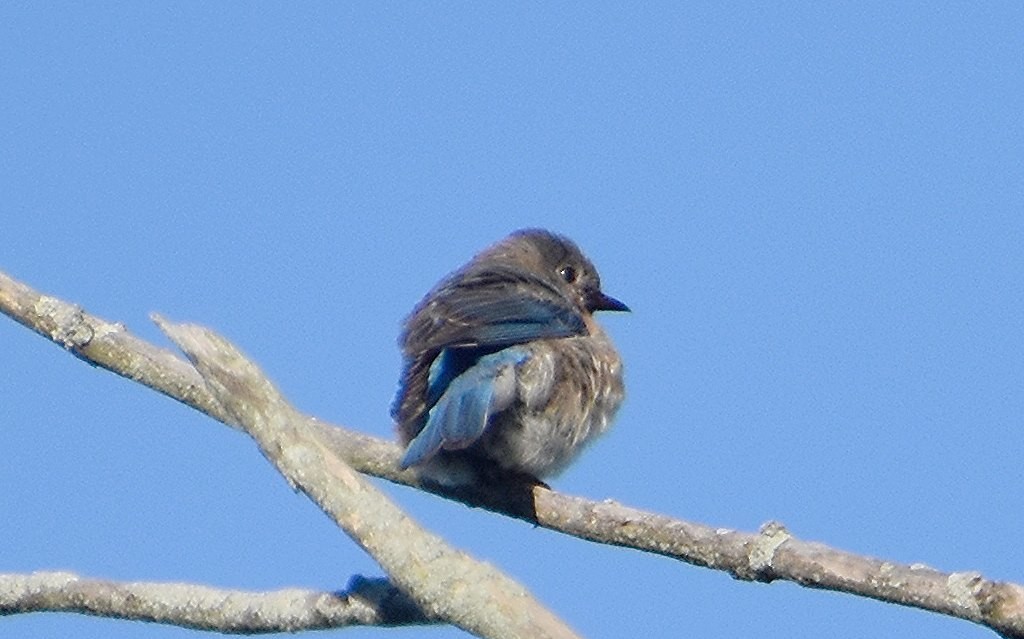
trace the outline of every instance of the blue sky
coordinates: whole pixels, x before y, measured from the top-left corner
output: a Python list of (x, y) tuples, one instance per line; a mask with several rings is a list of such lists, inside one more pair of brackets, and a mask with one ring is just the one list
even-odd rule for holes
[[(1024, 397), (1024, 118), (1024, 7), (1018, 3), (856, 3), (587, 5), (586, 10), (535, 4), (90, 4), (7, 3), (0, 10), (0, 269), (166, 345), (147, 317), (151, 311), (212, 326), (253, 356), (302, 411), (390, 438), (389, 406), (400, 370), (396, 339), (402, 317), (437, 279), (513, 229), (540, 225), (572, 236), (598, 265), (607, 290), (635, 311), (602, 319), (626, 359), (628, 397), (613, 430), (552, 485), (561, 490), (745, 531), (777, 518), (799, 537), (878, 557), (1024, 582), (1021, 503)], [(352, 574), (378, 575), (379, 569), (271, 469), (248, 439), (165, 398), (79, 361), (11, 322), (1, 319), (0, 426), (5, 455), (0, 467), (0, 573), (62, 568), (110, 579), (184, 581), (245, 589), (341, 588)], [(666, 559), (583, 542), (392, 485), (382, 487), (427, 527), (516, 577), (584, 636), (990, 637), (990, 632), (958, 620), (787, 584), (751, 584)], [(0, 617), (0, 637), (194, 637), (192, 631), (67, 615)], [(355, 638), (463, 636), (451, 628), (346, 631)]]

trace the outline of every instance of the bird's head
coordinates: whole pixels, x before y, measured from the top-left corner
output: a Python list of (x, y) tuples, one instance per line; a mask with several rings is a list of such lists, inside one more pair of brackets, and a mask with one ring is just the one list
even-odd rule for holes
[(515, 232), (489, 250), (495, 258), (512, 262), (517, 266), (539, 276), (588, 313), (599, 311), (630, 311), (627, 305), (603, 292), (598, 272), (592, 263), (572, 241), (565, 237), (542, 229), (525, 229)]

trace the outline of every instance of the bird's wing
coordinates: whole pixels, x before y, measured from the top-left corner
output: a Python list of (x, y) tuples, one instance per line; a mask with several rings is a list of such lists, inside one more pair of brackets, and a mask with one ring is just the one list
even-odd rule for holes
[(465, 335), (470, 341), (480, 346), (521, 343), (537, 339), (566, 337), (583, 333), (586, 329), (583, 318), (572, 308), (558, 304), (525, 296), (485, 301), (464, 310), (472, 320)]
[(445, 309), (443, 326), (436, 327), (430, 339), (443, 348), (430, 364), (427, 380), (425, 408), (432, 407), (455, 378), (474, 365), (481, 357), (498, 349), (539, 339), (567, 337), (585, 332), (586, 328), (583, 319), (573, 310), (564, 305), (520, 294), (503, 296), (463, 294), (457, 298), (457, 302)]
[(508, 407), (515, 395), (516, 376), (516, 366), (527, 360), (530, 355), (525, 347), (514, 346), (484, 356), (448, 384), (428, 415), (425, 426), (409, 444), (401, 461), (402, 469), (427, 461), (442, 449), (453, 450), (466, 448), (480, 438), (491, 415)]
[(444, 318), (439, 324), (434, 324), (428, 333), (430, 345), (436, 348), (459, 347), (477, 347), (485, 349), (522, 343), (538, 339), (567, 337), (586, 333), (587, 329), (583, 318), (577, 310), (566, 303), (511, 291), (498, 295), (488, 291), (463, 291), (444, 300), (442, 309), (435, 315)]
[(407, 366), (400, 391), (392, 410), (401, 430), (411, 436), (419, 433), (425, 414), (443, 394), (450, 383), (484, 356), (504, 348), (540, 339), (563, 338), (587, 333), (586, 323), (577, 308), (549, 284), (518, 272), (492, 271), (459, 278), (456, 283), (443, 286), (428, 297), (407, 321), (402, 340), (407, 359)]

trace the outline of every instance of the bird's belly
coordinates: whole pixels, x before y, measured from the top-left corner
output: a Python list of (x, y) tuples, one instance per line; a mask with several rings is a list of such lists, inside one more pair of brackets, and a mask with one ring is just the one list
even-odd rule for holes
[(608, 340), (584, 337), (560, 340), (550, 348), (539, 348), (518, 373), (519, 402), (504, 413), (496, 416), (479, 443), (485, 456), (507, 469), (539, 477), (548, 477), (558, 474), (592, 441), (606, 431), (621, 403), (624, 395), (620, 360)]

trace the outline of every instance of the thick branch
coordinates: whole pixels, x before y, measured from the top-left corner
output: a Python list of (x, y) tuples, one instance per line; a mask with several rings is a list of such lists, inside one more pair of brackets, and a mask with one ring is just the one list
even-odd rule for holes
[[(975, 573), (942, 573), (928, 568), (905, 565), (864, 557), (794, 538), (778, 524), (770, 523), (756, 534), (709, 527), (619, 505), (609, 501), (597, 502), (555, 492), (543, 486), (527, 485), (473, 488), (456, 491), (421, 482), (414, 473), (396, 469), (400, 451), (395, 444), (309, 419), (309, 432), (357, 471), (528, 521), (534, 524), (596, 542), (629, 547), (728, 572), (739, 579), (769, 582), (778, 578), (810, 587), (839, 591), (937, 612), (983, 624), (1006, 636), (1024, 638), (1024, 586), (990, 581)], [(182, 360), (129, 334), (124, 328), (92, 316), (75, 306), (40, 294), (0, 273), (0, 310), (88, 362), (137, 381), (228, 424), (235, 424), (206, 392), (198, 375)]]
[(0, 574), (0, 615), (48, 611), (71, 612), (114, 618), (165, 623), (209, 631), (243, 634), (273, 633), (360, 626), (391, 626), (429, 623), (412, 601), (385, 580), (356, 578), (345, 592), (319, 592), (296, 589), (257, 593), (172, 583), (121, 583), (85, 578), (67, 572), (38, 572), (30, 575)]
[(188, 355), (216, 400), (257, 443), (264, 454), (293, 486), (305, 493), (386, 570), (391, 579), (432, 618), (447, 621), (479, 636), (510, 639), (526, 637), (570, 639), (577, 636), (530, 595), (524, 588), (489, 565), (481, 563), (450, 547), (443, 539), (420, 528), (387, 497), (362, 477), (310, 432), (309, 421), (291, 407), (260, 370), (227, 341), (204, 328), (193, 325), (172, 324), (157, 317), (158, 326)]

